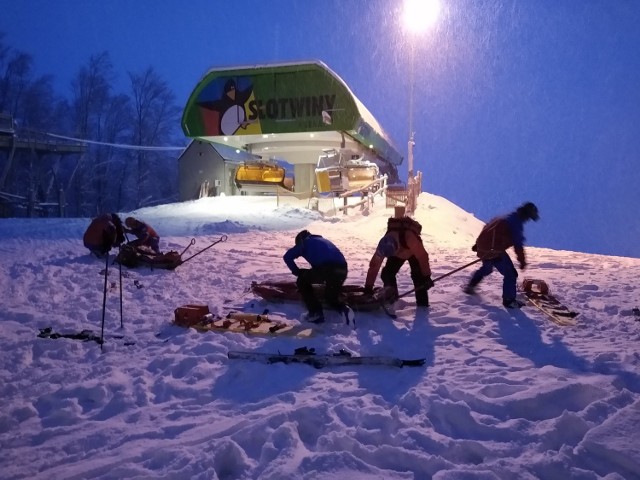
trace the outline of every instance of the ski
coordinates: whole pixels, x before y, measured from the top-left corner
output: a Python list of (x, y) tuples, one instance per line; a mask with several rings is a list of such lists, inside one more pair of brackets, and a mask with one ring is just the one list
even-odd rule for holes
[(319, 369), (321, 368), (337, 366), (362, 365), (388, 366), (395, 367), (415, 367), (422, 366), (426, 363), (426, 358), (412, 359), (402, 359), (397, 357), (387, 356), (355, 356), (343, 350), (337, 353), (331, 354), (316, 354), (314, 349), (301, 348), (303, 349), (297, 349), (295, 354), (268, 353), (240, 351), (228, 351), (228, 359), (238, 359), (254, 361), (269, 364), (277, 363), (292, 364), (306, 364)]

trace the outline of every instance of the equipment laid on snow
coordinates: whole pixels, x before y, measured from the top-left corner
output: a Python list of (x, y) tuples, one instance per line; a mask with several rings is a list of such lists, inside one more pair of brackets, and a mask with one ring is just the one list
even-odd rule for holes
[(115, 260), (118, 264), (131, 268), (135, 268), (141, 266), (145, 266), (151, 268), (167, 269), (171, 270), (182, 264), (180, 254), (176, 251), (171, 251), (164, 253), (156, 254), (148, 250), (144, 247), (137, 247), (130, 245), (122, 245), (118, 254)]
[(570, 326), (575, 325), (574, 318), (579, 314), (571, 311), (556, 298), (550, 294), (549, 287), (545, 281), (538, 279), (524, 279), (521, 286), (523, 292), (530, 303), (548, 316), (551, 321), (561, 326)]
[(190, 327), (202, 332), (210, 331), (243, 333), (259, 335), (282, 335), (306, 338), (313, 335), (313, 328), (281, 319), (276, 320), (269, 318), (267, 309), (261, 314), (238, 312), (229, 312), (225, 317), (215, 316), (209, 311), (208, 305), (185, 305), (176, 309), (174, 323), (179, 326)]
[(227, 240), (227, 235), (222, 235), (219, 239), (187, 258), (182, 260), (183, 255), (191, 246), (195, 244), (195, 239), (192, 239), (185, 249), (180, 253), (173, 251), (157, 254), (143, 247), (136, 247), (132, 245), (122, 245), (115, 261), (122, 265), (131, 268), (135, 268), (139, 266), (145, 266), (153, 269), (155, 268), (172, 270), (185, 263), (201, 253), (217, 244)]
[[(297, 288), (295, 281), (269, 281), (257, 282), (253, 281), (250, 287), (250, 291), (262, 298), (271, 302), (276, 302), (291, 301), (302, 302), (302, 298)], [(376, 288), (373, 295), (364, 292), (364, 286), (344, 284), (342, 288), (342, 300), (355, 311), (373, 311), (379, 308), (382, 300), (388, 300), (388, 293), (382, 288)], [(318, 284), (313, 286), (317, 298), (323, 299), (325, 286), (322, 284)]]
[[(63, 333), (53, 332), (52, 327), (47, 327), (39, 331), (38, 338), (46, 338), (53, 339), (64, 338), (83, 341), (93, 341), (102, 346), (104, 342), (104, 338), (103, 335), (99, 336), (95, 334), (90, 330), (83, 330), (77, 333)], [(135, 345), (135, 341), (129, 340), (125, 340), (123, 345), (128, 346)], [(125, 339), (124, 335), (115, 335), (109, 338), (116, 339)]]
[(315, 349), (303, 347), (295, 350), (295, 354), (268, 353), (258, 352), (234, 351), (228, 351), (228, 359), (239, 359), (255, 361), (270, 364), (277, 363), (292, 364), (294, 363), (310, 365), (316, 368), (321, 368), (333, 366), (366, 365), (391, 366), (394, 367), (413, 367), (422, 366), (426, 363), (426, 358), (412, 359), (411, 360), (388, 356), (355, 356), (345, 350), (340, 350), (339, 352), (331, 354), (316, 354)]

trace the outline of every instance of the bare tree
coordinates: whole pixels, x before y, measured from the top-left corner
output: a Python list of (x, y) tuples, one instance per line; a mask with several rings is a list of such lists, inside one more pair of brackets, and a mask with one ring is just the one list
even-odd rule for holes
[[(113, 67), (107, 52), (91, 56), (87, 65), (81, 68), (72, 83), (72, 92), (71, 109), (74, 129), (77, 136), (98, 141), (103, 140), (106, 128), (107, 116), (112, 100), (111, 91), (114, 78)], [(76, 210), (80, 213), (98, 213), (98, 206), (104, 205), (103, 196), (105, 192), (104, 184), (105, 180), (104, 175), (105, 150), (100, 147), (92, 147), (86, 154), (79, 158), (71, 175), (67, 187), (67, 191), (73, 190), (76, 206)]]
[(50, 127), (54, 121), (54, 112), (59, 101), (53, 92), (51, 76), (47, 75), (34, 79), (32, 72), (33, 59), (30, 55), (13, 49), (1, 43), (4, 35), (0, 34), (0, 111), (10, 113), (19, 125), (18, 132), (21, 138), (33, 139), (31, 151), (16, 150), (15, 143), (9, 152), (0, 177), (0, 189), (6, 189), (17, 195), (31, 199), (37, 196), (39, 201), (47, 201), (52, 185), (51, 180), (53, 167), (42, 151), (36, 152), (35, 139), (41, 140), (42, 136), (39, 132)]
[[(128, 159), (126, 154), (123, 150), (109, 146), (102, 147), (104, 155), (102, 165), (97, 167), (102, 171), (96, 176), (101, 179), (98, 187), (100, 191), (98, 207), (102, 211), (108, 207), (117, 210), (121, 209), (127, 204), (124, 195), (124, 181), (128, 167)], [(102, 137), (105, 142), (111, 144), (125, 143), (130, 137), (131, 99), (122, 93), (113, 97), (105, 116), (104, 128)]]
[[(10, 170), (12, 188), (21, 191), (39, 192), (40, 199), (45, 200), (55, 192), (65, 191), (73, 214), (92, 215), (97, 212), (139, 207), (177, 196), (177, 182), (166, 180), (178, 178), (174, 153), (153, 150), (144, 147), (174, 145), (183, 140), (179, 127), (181, 109), (175, 103), (175, 98), (167, 83), (150, 67), (139, 73), (129, 73), (130, 94), (118, 94), (113, 91), (115, 76), (108, 52), (92, 55), (86, 64), (79, 69), (71, 84), (70, 99), (61, 99), (54, 94), (50, 75), (33, 79), (31, 56), (5, 45), (3, 35), (0, 31), (0, 111), (11, 113), (20, 123), (21, 135), (39, 135), (38, 146), (52, 140), (42, 132), (53, 132), (90, 140), (90, 144), (84, 154), (74, 157), (52, 154), (51, 150), (34, 148), (16, 155), (15, 165), (11, 170), (11, 161), (6, 161), (0, 173), (0, 184), (4, 184)], [(133, 148), (118, 148), (119, 144), (127, 144)], [(73, 157), (74, 162), (62, 161)]]
[[(155, 71), (151, 66), (144, 71), (140, 73), (129, 73), (131, 87), (133, 110), (132, 138), (135, 145), (154, 146), (170, 145), (174, 140), (180, 117), (180, 110), (175, 103), (175, 96), (166, 83)], [(136, 208), (153, 202), (153, 198), (162, 197), (165, 192), (157, 192), (157, 186), (166, 183), (166, 165), (170, 158), (166, 154), (141, 150), (137, 150), (133, 155), (135, 165), (134, 186)], [(174, 192), (177, 186), (173, 186)]]
[(4, 35), (0, 33), (0, 112), (5, 112), (10, 113), (16, 116), (16, 111), (31, 80), (31, 73), (33, 60), (31, 56), (23, 52), (18, 51), (8, 46), (4, 45), (3, 40)]

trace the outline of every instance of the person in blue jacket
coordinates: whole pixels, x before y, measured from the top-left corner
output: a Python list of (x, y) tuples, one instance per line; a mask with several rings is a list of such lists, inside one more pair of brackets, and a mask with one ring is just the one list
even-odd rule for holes
[(468, 294), (474, 294), (476, 286), (495, 269), (503, 275), (503, 305), (508, 308), (517, 308), (521, 305), (516, 299), (516, 282), (518, 274), (510, 257), (505, 250), (513, 246), (521, 270), (525, 269), (527, 265), (524, 248), (525, 238), (523, 232), (523, 224), (530, 220), (539, 221), (539, 214), (537, 206), (531, 202), (526, 202), (509, 214), (495, 218), (485, 225), (472, 248), (482, 260), (482, 265), (473, 275), (464, 290)]
[[(307, 320), (314, 323), (324, 323), (324, 315), (322, 305), (314, 293), (313, 284), (325, 284), (325, 301), (330, 307), (343, 314), (347, 323), (353, 320), (353, 313), (350, 308), (340, 300), (343, 285), (347, 277), (348, 271), (347, 261), (339, 249), (330, 241), (320, 235), (312, 234), (307, 230), (303, 230), (295, 236), (295, 245), (284, 254), (283, 259), (287, 266), (297, 278), (296, 284), (308, 311)], [(304, 258), (312, 268), (299, 268), (294, 260), (300, 257)]]

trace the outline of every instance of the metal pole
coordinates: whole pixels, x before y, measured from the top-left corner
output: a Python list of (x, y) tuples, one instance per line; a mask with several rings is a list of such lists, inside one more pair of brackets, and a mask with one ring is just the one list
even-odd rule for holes
[(103, 351), (104, 337), (104, 328), (105, 318), (106, 302), (107, 288), (108, 272), (109, 256), (109, 252), (106, 252), (105, 257), (105, 267), (104, 284), (103, 295), (102, 314), (101, 329), (100, 342), (101, 352)]
[(408, 153), (408, 183), (413, 176), (414, 165), (413, 150), (413, 146), (415, 145), (414, 138), (413, 115), (414, 89), (415, 63), (415, 46), (414, 39), (411, 37), (410, 67), (410, 86), (409, 109), (409, 130)]
[(119, 269), (119, 283), (120, 289), (119, 287), (120, 293), (120, 310), (121, 328), (123, 328), (123, 304), (122, 283), (122, 265), (119, 261), (118, 263)]
[[(473, 265), (483, 260), (482, 258), (478, 258), (464, 265), (453, 270), (434, 279), (433, 280), (433, 284), (439, 281)], [(413, 293), (417, 290), (425, 288), (421, 286), (422, 287), (415, 288), (403, 293), (403, 294), (398, 295), (398, 298), (402, 298)]]

